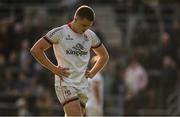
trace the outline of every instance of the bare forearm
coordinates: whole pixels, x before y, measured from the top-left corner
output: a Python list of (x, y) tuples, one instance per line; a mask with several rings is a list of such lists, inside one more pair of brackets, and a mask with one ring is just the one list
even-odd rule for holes
[(91, 70), (90, 71), (92, 75), (93, 73), (93, 76), (97, 73), (101, 71), (107, 63), (109, 58), (108, 56), (106, 57), (100, 57), (95, 64)]
[(54, 70), (56, 66), (48, 59), (44, 52), (39, 52), (41, 51), (32, 52), (31, 50), (31, 53), (36, 60), (44, 67), (53, 72), (53, 68)]
[(94, 48), (93, 50), (97, 56), (95, 57), (97, 57), (95, 65), (93, 66), (91, 70), (86, 73), (86, 77), (91, 78), (93, 78), (96, 73), (100, 72), (105, 66), (107, 63), (109, 59), (109, 55), (106, 49), (102, 43), (101, 46), (97, 48)]

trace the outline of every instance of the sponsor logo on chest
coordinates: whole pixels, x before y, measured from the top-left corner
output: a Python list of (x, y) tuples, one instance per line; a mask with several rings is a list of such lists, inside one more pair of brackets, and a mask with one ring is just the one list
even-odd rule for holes
[(71, 48), (66, 50), (66, 54), (70, 55), (81, 56), (89, 54), (88, 53), (88, 52), (84, 47), (82, 44), (78, 43), (73, 47)]

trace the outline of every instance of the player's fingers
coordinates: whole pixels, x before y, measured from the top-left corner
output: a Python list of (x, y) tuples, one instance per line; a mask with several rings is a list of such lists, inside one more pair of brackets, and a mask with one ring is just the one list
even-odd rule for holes
[(69, 68), (63, 68), (63, 70), (69, 70)]
[(68, 70), (64, 70), (64, 74), (66, 75), (70, 75), (70, 72)]
[(66, 69), (67, 70), (63, 70), (63, 74), (69, 76), (70, 74), (70, 72)]
[(69, 68), (64, 68), (59, 66), (58, 68), (60, 71), (69, 70)]
[(64, 81), (63, 76), (61, 75), (59, 76), (62, 81)]
[(88, 73), (90, 72), (86, 72), (85, 75), (86, 78), (88, 78), (90, 74)]
[(61, 69), (63, 73), (68, 74), (69, 74), (69, 68), (63, 68)]
[(71, 73), (69, 71), (65, 70), (63, 70), (63, 73), (69, 75)]
[(71, 74), (68, 72), (69, 68), (64, 68), (59, 66), (59, 76), (62, 75), (63, 77), (67, 77)]
[(71, 74), (68, 72), (64, 71), (60, 73), (62, 74), (61, 75), (65, 77), (67, 77)]
[(67, 77), (70, 75), (64, 74), (62, 74), (62, 76)]

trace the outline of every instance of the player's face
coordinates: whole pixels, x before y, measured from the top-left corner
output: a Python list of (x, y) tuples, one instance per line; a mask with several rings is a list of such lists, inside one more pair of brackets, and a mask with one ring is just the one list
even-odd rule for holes
[(77, 32), (82, 33), (83, 33), (89, 28), (93, 25), (93, 21), (90, 21), (84, 18), (83, 19), (79, 17), (77, 17), (76, 20), (76, 26)]

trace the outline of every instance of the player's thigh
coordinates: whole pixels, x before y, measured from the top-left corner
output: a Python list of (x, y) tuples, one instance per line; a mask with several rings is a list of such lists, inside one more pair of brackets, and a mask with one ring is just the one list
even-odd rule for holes
[(81, 108), (80, 101), (79, 100), (76, 100), (72, 101), (64, 105), (64, 107), (63, 107), (65, 112), (67, 116), (82, 116), (83, 114)]

